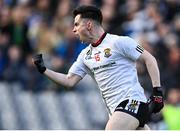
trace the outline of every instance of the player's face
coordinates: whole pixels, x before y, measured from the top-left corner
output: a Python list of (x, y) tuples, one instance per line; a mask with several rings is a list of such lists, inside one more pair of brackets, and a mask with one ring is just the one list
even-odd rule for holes
[(81, 41), (87, 42), (88, 36), (87, 25), (86, 20), (83, 19), (79, 16), (81, 15), (77, 15), (74, 20), (74, 25), (73, 32), (76, 33), (74, 34), (78, 36)]

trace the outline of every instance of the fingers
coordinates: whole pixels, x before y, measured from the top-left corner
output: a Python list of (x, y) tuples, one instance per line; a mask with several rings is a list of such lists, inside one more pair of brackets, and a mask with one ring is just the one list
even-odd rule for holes
[(42, 54), (37, 54), (33, 56), (32, 60), (34, 64), (35, 64), (37, 68), (40, 73), (44, 73), (46, 69), (46, 68), (43, 61)]
[(42, 59), (42, 54), (37, 54), (33, 56), (34, 61)]

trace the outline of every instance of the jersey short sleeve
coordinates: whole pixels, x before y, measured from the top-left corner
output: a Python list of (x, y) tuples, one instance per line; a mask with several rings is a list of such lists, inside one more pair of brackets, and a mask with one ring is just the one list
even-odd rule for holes
[(79, 55), (77, 59), (70, 68), (69, 71), (69, 73), (72, 73), (78, 75), (83, 78), (88, 72), (88, 69), (86, 65), (84, 64), (83, 59), (83, 50)]
[(142, 53), (143, 53), (144, 49), (143, 47), (139, 45), (136, 41), (129, 37), (123, 37), (123, 36), (119, 38), (116, 43), (116, 47), (120, 53), (120, 54), (129, 58), (135, 61), (136, 60), (137, 60)]

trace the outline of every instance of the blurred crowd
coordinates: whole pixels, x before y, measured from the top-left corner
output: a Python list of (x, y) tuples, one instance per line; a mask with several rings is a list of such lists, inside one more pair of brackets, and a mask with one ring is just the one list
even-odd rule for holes
[[(83, 5), (95, 5), (101, 9), (103, 14), (103, 26), (107, 32), (119, 35), (127, 35), (133, 38), (147, 50), (156, 57), (160, 69), (161, 79), (165, 95), (166, 105), (160, 116), (152, 119), (155, 123), (157, 120), (164, 119), (168, 124), (168, 129), (180, 129), (180, 121), (177, 119), (180, 118), (180, 38), (180, 0), (0, 0), (0, 81), (5, 81), (9, 83), (20, 82), (23, 86), (23, 90), (38, 91), (53, 89), (57, 86), (46, 78), (39, 74), (34, 67), (31, 59), (34, 54), (38, 53), (42, 53), (47, 67), (59, 72), (67, 73), (68, 69), (75, 60), (82, 49), (86, 47), (87, 45), (81, 43), (74, 35), (72, 31), (73, 23), (72, 11), (76, 6)], [(145, 67), (141, 61), (138, 61), (137, 65), (139, 80), (145, 89), (147, 95), (151, 95), (152, 87), (149, 76)], [(168, 115), (175, 112), (178, 115)]]

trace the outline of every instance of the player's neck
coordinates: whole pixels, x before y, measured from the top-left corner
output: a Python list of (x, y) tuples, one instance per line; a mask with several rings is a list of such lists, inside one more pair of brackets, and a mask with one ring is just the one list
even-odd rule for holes
[(91, 42), (92, 43), (97, 43), (102, 36), (105, 32), (103, 28), (101, 27), (94, 29), (92, 33), (91, 34), (91, 39), (92, 37)]

